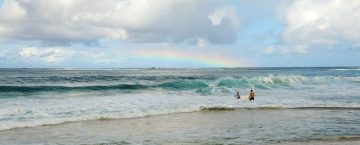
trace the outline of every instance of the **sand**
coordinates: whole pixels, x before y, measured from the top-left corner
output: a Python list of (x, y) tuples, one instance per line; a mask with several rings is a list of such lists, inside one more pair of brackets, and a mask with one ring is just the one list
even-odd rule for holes
[(305, 117), (315, 115), (325, 110), (291, 110), (271, 109), (257, 110), (241, 109), (239, 110), (224, 110), (218, 111), (214, 110), (189, 113), (182, 113), (135, 118), (121, 119), (107, 119), (88, 121), (73, 122), (55, 125), (40, 126), (36, 127), (11, 129), (11, 130), (0, 131), (0, 144), (271, 144), (286, 145), (313, 144), (317, 145), (360, 144), (360, 138), (354, 135), (345, 137), (328, 132), (328, 134), (314, 135), (317, 129), (316, 124), (311, 122), (311, 117)]

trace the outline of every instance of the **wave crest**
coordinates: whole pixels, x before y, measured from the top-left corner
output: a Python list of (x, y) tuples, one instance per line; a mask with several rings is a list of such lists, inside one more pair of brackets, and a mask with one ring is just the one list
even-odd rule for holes
[(154, 89), (154, 88), (166, 90), (185, 91), (193, 90), (195, 93), (202, 94), (211, 94), (215, 92), (232, 92), (236, 89), (243, 88), (269, 89), (276, 88), (291, 88), (304, 85), (313, 86), (315, 85), (339, 83), (358, 83), (360, 78), (360, 77), (338, 77), (316, 76), (290, 75), (267, 75), (269, 76), (245, 77), (225, 78), (221, 78), (213, 80), (195, 78), (189, 79), (188, 78), (184, 80), (182, 79), (174, 81), (157, 81), (153, 82), (133, 81), (137, 84), (130, 84), (132, 83), (124, 84), (103, 85), (83, 86), (20, 86), (22, 85), (14, 86), (0, 86), (0, 92), (29, 92), (56, 91), (60, 92), (71, 91), (91, 91), (114, 90), (137, 90)]
[(161, 115), (179, 113), (193, 112), (206, 111), (232, 111), (241, 109), (260, 110), (272, 110), (291, 109), (304, 110), (308, 109), (317, 110), (360, 110), (360, 106), (318, 106), (300, 107), (278, 106), (269, 105), (271, 106), (246, 107), (242, 107), (229, 105), (202, 105), (200, 106), (193, 106), (189, 108), (185, 108), (173, 110), (165, 110), (158, 112), (139, 113), (139, 114), (127, 116), (128, 115), (122, 116), (118, 114), (109, 115), (95, 114), (91, 116), (74, 116), (66, 118), (52, 118), (42, 119), (34, 121), (35, 120), (25, 121), (5, 121), (0, 124), (0, 130), (4, 130), (16, 128), (30, 127), (48, 125), (52, 125), (78, 121), (97, 120), (102, 120), (102, 121), (115, 119), (130, 118), (150, 116), (157, 115)]

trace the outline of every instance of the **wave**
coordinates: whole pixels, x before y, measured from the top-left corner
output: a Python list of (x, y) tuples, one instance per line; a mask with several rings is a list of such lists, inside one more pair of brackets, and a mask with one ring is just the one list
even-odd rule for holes
[(235, 110), (238, 108), (231, 106), (220, 105), (216, 106), (200, 106), (199, 109), (201, 111), (224, 111)]
[(331, 70), (342, 71), (360, 71), (360, 68), (340, 68), (342, 69), (338, 68), (340, 69), (333, 69)]
[(347, 106), (342, 107), (336, 106), (326, 106), (304, 107), (299, 107), (277, 106), (270, 106), (248, 107), (241, 107), (229, 105), (200, 105), (198, 106), (194, 106), (187, 108), (178, 109), (170, 110), (164, 110), (157, 112), (151, 111), (147, 113), (130, 114), (126, 115), (115, 114), (101, 115), (102, 114), (95, 115), (97, 114), (82, 116), (76, 116), (64, 118), (53, 118), (39, 119), (31, 121), (17, 121), (19, 120), (13, 121), (2, 121), (0, 125), (0, 130), (5, 130), (19, 128), (41, 126), (53, 125), (74, 122), (81, 121), (100, 120), (104, 121), (105, 120), (132, 118), (161, 115), (180, 113), (185, 113), (207, 111), (224, 111), (247, 110), (275, 110), (292, 109), (307, 110), (305, 109), (320, 110), (360, 110), (360, 106), (356, 107), (352, 106), (347, 107)]
[(96, 91), (117, 90), (141, 90), (153, 88), (160, 88), (172, 90), (186, 90), (199, 89), (209, 87), (206, 83), (198, 81), (177, 81), (175, 82), (168, 82), (157, 84), (150, 85), (134, 84), (127, 84), (109, 85), (105, 85), (83, 86), (0, 86), (0, 92), (22, 92), (26, 93), (37, 92), (43, 92), (54, 91), (58, 92), (75, 91)]
[(8, 78), (1, 78), (0, 76), (0, 80), (1, 84), (14, 85), (21, 84), (89, 84), (110, 83), (115, 84), (120, 82), (124, 83), (125, 82), (154, 82), (177, 81), (181, 81), (204, 80), (216, 80), (216, 77), (196, 76), (138, 76), (116, 75), (96, 75), (74, 76), (65, 76), (59, 75), (61, 76), (19, 76)]
[(296, 84), (302, 84), (307, 83), (311, 80), (310, 79), (309, 77), (301, 76), (276, 76), (271, 75), (267, 76), (263, 76), (248, 78), (244, 77), (236, 79), (232, 78), (219, 80), (218, 86), (222, 87), (237, 88), (235, 87), (247, 88), (252, 87), (250, 88), (267, 89), (279, 87), (289, 87)]
[(360, 106), (322, 106), (318, 106), (300, 107), (280, 106), (267, 106), (249, 107), (242, 107), (224, 106), (208, 106), (206, 107), (200, 107), (200, 110), (205, 111), (214, 111), (233, 110), (243, 109), (252, 110), (275, 110), (280, 109), (278, 110), (285, 109), (289, 109), (304, 110), (308, 110), (306, 109), (313, 110), (360, 110)]
[(196, 81), (178, 81), (176, 82), (168, 82), (157, 85), (157, 87), (165, 88), (169, 89), (180, 90), (189, 90), (193, 89), (204, 88), (208, 87), (208, 84), (204, 83), (206, 82)]
[(77, 86), (73, 87), (67, 86), (0, 86), (0, 92), (25, 92), (29, 93), (33, 92), (52, 91), (62, 92), (67, 91), (84, 91), (95, 90), (93, 91), (100, 90), (108, 90), (121, 89), (119, 90), (126, 89), (130, 90), (135, 89), (144, 89), (148, 88), (148, 86), (136, 84), (120, 84), (120, 85), (96, 86)]
[[(194, 77), (168, 77), (162, 78), (157, 81), (134, 81), (136, 84), (127, 83), (123, 84), (101, 85), (97, 85), (69, 86), (55, 86), (47, 85), (43, 86), (39, 85), (30, 86), (14, 85), (15, 86), (8, 85), (4, 85), (0, 86), (0, 92), (23, 92), (25, 93), (51, 91), (61, 92), (72, 91), (95, 91), (118, 90), (140, 90), (160, 88), (160, 89), (182, 91), (194, 90), (195, 93), (202, 94), (212, 94), (215, 90), (219, 90), (223, 92), (233, 92), (234, 89), (245, 88), (267, 89), (278, 88), (291, 88), (304, 85), (313, 86), (321, 84), (348, 83), (359, 83), (360, 77), (338, 77), (316, 76), (289, 75), (285, 75), (279, 76), (270, 75), (268, 76), (249, 77), (227, 78), (222, 78), (213, 80), (211, 79), (201, 79)], [(140, 80), (151, 79), (151, 78), (143, 78)], [(171, 81), (166, 81), (168, 79)], [(108, 78), (110, 80), (112, 79)]]

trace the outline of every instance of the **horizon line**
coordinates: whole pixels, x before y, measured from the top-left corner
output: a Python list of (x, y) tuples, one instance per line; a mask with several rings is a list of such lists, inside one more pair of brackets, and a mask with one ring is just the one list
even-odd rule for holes
[(249, 66), (245, 67), (0, 67), (0, 69), (208, 69), (225, 68), (223, 69), (232, 68), (349, 68), (360, 67), (360, 66)]

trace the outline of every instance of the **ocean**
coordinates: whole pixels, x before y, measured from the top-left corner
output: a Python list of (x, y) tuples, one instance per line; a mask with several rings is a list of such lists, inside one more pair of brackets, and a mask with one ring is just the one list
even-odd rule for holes
[[(186, 69), (182, 68), (110, 69), (0, 69), (0, 144), (153, 144), (273, 144), (291, 142), (306, 142), (322, 140), (328, 141), (351, 140), (360, 138), (360, 67), (263, 68), (212, 68)], [(72, 136), (65, 139), (55, 139), (49, 136), (49, 130), (62, 130), (64, 134), (72, 132)], [(241, 96), (247, 96), (251, 88), (256, 92), (255, 101), (237, 99), (233, 96), (239, 91)], [(81, 128), (91, 128), (97, 132), (84, 134)], [(107, 131), (117, 135), (104, 135)], [(118, 132), (112, 131), (116, 127)]]

